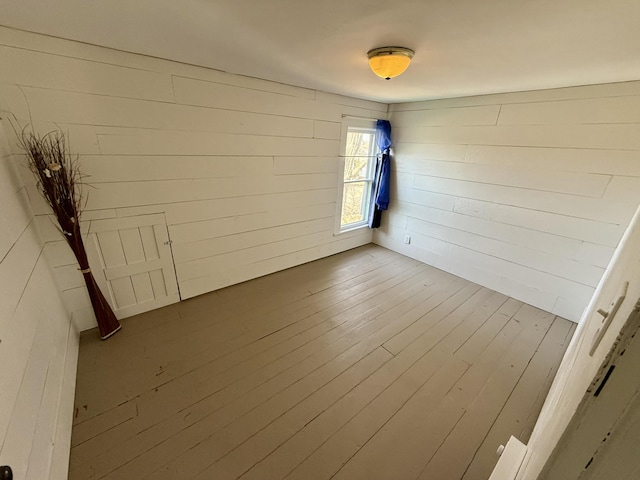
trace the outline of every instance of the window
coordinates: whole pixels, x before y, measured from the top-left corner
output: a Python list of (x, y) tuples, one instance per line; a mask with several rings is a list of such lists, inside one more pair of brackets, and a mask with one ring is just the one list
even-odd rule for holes
[(343, 164), (341, 197), (339, 203), (341, 207), (340, 214), (339, 231), (341, 232), (367, 225), (371, 200), (373, 180), (375, 168), (377, 148), (376, 141), (376, 132), (375, 127), (347, 126), (346, 136), (343, 140), (344, 163)]

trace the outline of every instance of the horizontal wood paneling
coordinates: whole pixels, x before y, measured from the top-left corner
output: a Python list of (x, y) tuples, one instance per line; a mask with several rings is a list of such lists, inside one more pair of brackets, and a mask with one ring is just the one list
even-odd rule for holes
[(174, 76), (173, 81), (176, 102), (182, 104), (212, 107), (224, 109), (284, 116), (339, 122), (343, 114), (362, 116), (374, 119), (386, 110), (380, 104), (353, 99), (351, 102), (341, 101), (344, 97), (327, 95), (315, 100), (285, 94), (269, 93), (240, 86), (222, 85), (206, 81)]
[[(75, 42), (70, 42), (64, 39), (34, 34), (6, 27), (1, 27), (2, 45), (15, 47), (24, 50), (44, 53), (64, 58), (68, 58), (115, 66), (118, 78), (123, 73), (118, 70), (124, 68), (158, 73), (166, 79), (170, 75), (180, 75), (197, 79), (202, 79), (222, 84), (239, 85), (250, 89), (315, 99), (317, 92), (309, 89), (279, 83), (267, 82), (251, 77), (242, 77), (216, 70), (185, 64), (166, 61), (152, 57), (145, 56), (123, 55), (121, 51)], [(134, 87), (143, 88), (147, 85), (144, 81)]]
[(243, 233), (226, 235), (199, 241), (192, 241), (174, 250), (174, 256), (176, 265), (201, 258), (203, 254), (210, 257), (211, 251), (218, 255), (238, 250), (254, 247), (261, 244), (270, 243), (313, 233), (318, 233), (327, 229), (327, 223), (333, 220), (332, 211), (325, 219), (297, 220), (289, 224), (248, 231)]
[(228, 156), (233, 155), (249, 156), (253, 155), (280, 156), (338, 156), (339, 139), (321, 139), (247, 134), (247, 135), (224, 133), (210, 133), (179, 131), (162, 131), (141, 129), (126, 132), (119, 128), (119, 132), (107, 133), (98, 133), (97, 136), (101, 151), (106, 154), (123, 155), (192, 155)]
[[(155, 72), (129, 68), (125, 69), (98, 61), (69, 57), (62, 55), (30, 50), (28, 46), (8, 46), (5, 37), (0, 50), (0, 56), (10, 64), (20, 64), (21, 69), (9, 69), (5, 68), (0, 71), (0, 82), (47, 89), (67, 90), (71, 89), (75, 92), (91, 93), (101, 95), (148, 99), (162, 101), (172, 101), (173, 95), (171, 80), (168, 76)], [(82, 71), (82, 75), (76, 74)], [(5, 33), (9, 30), (3, 29)]]
[[(191, 179), (266, 176), (270, 174), (273, 168), (273, 161), (271, 157), (259, 156), (193, 156), (149, 155), (133, 156), (101, 155), (82, 155), (82, 170), (89, 176), (92, 184), (120, 182), (162, 180), (171, 175), (177, 179)], [(175, 165), (180, 165), (179, 170)], [(332, 163), (326, 159), (327, 163)]]
[(239, 215), (206, 221), (171, 226), (171, 236), (177, 243), (187, 243), (228, 236), (240, 233), (248, 233), (260, 231), (274, 225), (283, 226), (291, 226), (301, 222), (333, 218), (335, 209), (335, 204), (328, 203), (324, 204), (288, 209), (275, 210), (239, 216)]
[[(37, 131), (46, 132), (59, 127), (68, 132), (73, 153), (77, 153), (90, 184), (82, 229), (87, 233), (91, 219), (123, 217), (164, 213), (171, 237), (182, 297), (186, 298), (371, 242), (372, 234), (367, 230), (334, 237), (338, 163), (342, 123), (344, 115), (374, 118), (387, 117), (387, 105), (136, 55), (0, 27), (0, 105), (24, 124), (32, 122)], [(89, 301), (73, 258), (48, 218), (49, 210), (36, 191), (28, 170), (19, 173), (27, 187), (20, 195), (28, 196), (41, 234), (46, 243), (44, 250), (66, 303), (83, 329), (92, 325)], [(0, 249), (8, 242), (0, 235)], [(22, 154), (13, 144), (13, 154)]]
[(336, 122), (332, 122), (316, 120), (313, 125), (314, 125), (313, 137), (316, 138), (334, 139), (340, 132), (341, 124)]
[(488, 105), (486, 106), (478, 106), (409, 111), (405, 113), (395, 121), (393, 127), (417, 127), (428, 126), (495, 125), (498, 119), (498, 115), (500, 111), (500, 105)]
[(486, 126), (457, 126), (445, 128), (437, 127), (402, 127), (397, 130), (397, 142), (420, 143), (443, 143), (489, 145), (549, 147), (558, 148), (578, 148), (640, 150), (640, 124), (563, 124), (561, 125), (508, 125)]
[(509, 93), (443, 99), (424, 102), (413, 102), (391, 105), (390, 112), (399, 112), (419, 110), (427, 110), (488, 105), (497, 105), (546, 102), (579, 99), (586, 99), (616, 97), (633, 96), (640, 95), (640, 81), (625, 82), (609, 84), (600, 84), (583, 86)]
[(498, 125), (535, 125), (600, 124), (640, 124), (640, 96), (632, 96), (626, 95), (621, 97), (593, 98), (574, 100), (570, 100), (504, 105), (501, 110)]
[[(309, 174), (307, 175), (287, 175), (260, 177), (240, 177), (197, 179), (176, 179), (172, 180), (96, 183), (95, 188), (88, 190), (87, 209), (97, 210), (152, 205), (159, 205), (222, 198), (237, 198), (270, 194), (306, 191), (310, 190), (336, 188), (336, 174)], [(48, 208), (44, 202), (34, 204), (34, 213), (41, 215), (48, 214)], [(35, 198), (38, 194), (35, 187), (27, 187), (31, 198)]]
[(551, 177), (547, 170), (532, 168), (485, 165), (427, 160), (416, 160), (410, 163), (403, 162), (398, 163), (396, 167), (397, 171), (438, 178), (452, 179), (478, 183), (489, 183), (495, 185), (515, 186), (523, 189), (565, 193), (577, 196), (583, 196), (601, 198), (611, 178), (609, 175), (597, 175), (593, 174), (557, 171)]
[[(79, 336), (62, 302), (53, 277), (43, 254), (42, 242), (38, 237), (26, 194), (17, 169), (18, 159), (11, 155), (4, 132), (4, 125), (0, 126), (0, 260), (0, 464), (12, 466), (16, 478), (61, 480), (67, 476), (70, 445), (63, 440), (70, 435), (70, 423), (75, 387), (75, 369)], [(63, 275), (63, 282), (73, 282), (69, 277)]]
[[(330, 203), (335, 201), (336, 191), (334, 187), (330, 188), (305, 191), (282, 192), (253, 195), (244, 195), (240, 197), (223, 198), (193, 202), (184, 202), (167, 205), (167, 220), (170, 225), (178, 225), (241, 215), (267, 213), (276, 210), (284, 205), (295, 205), (299, 207)], [(135, 209), (117, 209), (118, 216), (127, 216)]]
[(314, 121), (309, 119), (286, 117), (269, 114), (258, 114), (249, 112), (225, 109), (183, 105), (174, 103), (137, 99), (123, 98), (36, 88), (23, 87), (33, 117), (43, 121), (52, 121), (69, 124), (121, 127), (180, 131), (225, 133), (312, 138), (314, 131)]
[(569, 215), (563, 215), (561, 211), (557, 213), (529, 208), (522, 208), (517, 206), (463, 198), (456, 198), (454, 212), (467, 216), (481, 218), (497, 223), (519, 226), (536, 232), (546, 233), (555, 236), (558, 241), (573, 239), (614, 248), (625, 229), (621, 224), (608, 223), (588, 218), (581, 218)]
[[(375, 235), (376, 242), (577, 322), (640, 200), (640, 82), (625, 83), (419, 102), (390, 106), (394, 143), (394, 180), (391, 206), (383, 226)], [(406, 234), (411, 237), (411, 244), (404, 244)]]
[[(399, 188), (409, 188), (448, 195), (458, 198), (469, 198), (547, 212), (555, 212), (566, 216), (582, 218), (620, 225), (628, 222), (630, 213), (628, 209), (616, 210), (609, 208), (602, 198), (581, 197), (565, 193), (547, 192), (540, 190), (523, 189), (516, 186), (494, 185), (487, 183), (471, 182), (409, 174), (398, 171), (397, 175)], [(605, 196), (619, 195), (612, 188), (608, 188)]]
[(532, 240), (529, 248), (539, 251), (550, 253), (563, 252), (568, 256), (582, 245), (581, 241), (535, 230), (515, 224), (501, 223), (484, 218), (477, 218), (457, 211), (453, 212), (414, 203), (404, 202), (394, 212), (389, 214), (389, 222), (406, 227), (408, 220), (418, 218), (422, 220), (439, 226), (443, 226), (485, 237), (502, 241), (505, 238), (516, 238), (523, 242)]
[(578, 262), (574, 260), (564, 260), (555, 255), (545, 253), (528, 246), (525, 241), (522, 245), (515, 245), (500, 239), (493, 239), (478, 235), (462, 230), (448, 227), (414, 218), (408, 218), (407, 229), (427, 236), (491, 256), (498, 257), (517, 264), (568, 279), (588, 286), (595, 287), (605, 269)]
[(537, 168), (572, 172), (595, 173), (608, 175), (637, 177), (640, 173), (637, 169), (636, 161), (638, 155), (636, 151), (613, 149), (558, 149), (542, 147), (520, 147), (469, 145), (464, 153), (456, 158), (462, 161), (487, 165), (506, 166), (516, 166), (523, 164), (533, 165)]

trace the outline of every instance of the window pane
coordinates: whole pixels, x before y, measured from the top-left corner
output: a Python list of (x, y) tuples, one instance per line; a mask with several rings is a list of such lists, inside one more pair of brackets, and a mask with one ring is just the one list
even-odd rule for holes
[(375, 150), (375, 133), (365, 132), (360, 132), (348, 131), (347, 136), (345, 156), (350, 157), (374, 155)]
[(340, 221), (340, 230), (342, 231), (366, 225), (367, 221), (374, 173), (376, 161), (377, 146), (375, 142), (376, 138), (376, 132), (374, 128), (368, 127), (362, 127), (348, 126), (346, 134), (346, 144), (343, 151), (344, 169)]
[(367, 213), (370, 187), (368, 182), (355, 182), (355, 183), (344, 184), (342, 209), (341, 224), (343, 226), (364, 221)]
[(371, 169), (368, 164), (372, 161), (372, 157), (345, 157), (344, 181), (348, 181), (370, 179), (371, 173)]

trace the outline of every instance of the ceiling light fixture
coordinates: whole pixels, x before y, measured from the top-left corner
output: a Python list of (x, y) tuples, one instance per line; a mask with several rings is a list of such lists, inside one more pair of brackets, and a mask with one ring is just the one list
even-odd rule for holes
[(381, 47), (370, 50), (367, 54), (369, 59), (369, 64), (373, 72), (377, 75), (388, 80), (398, 76), (404, 72), (409, 65), (414, 54), (413, 50), (403, 47)]

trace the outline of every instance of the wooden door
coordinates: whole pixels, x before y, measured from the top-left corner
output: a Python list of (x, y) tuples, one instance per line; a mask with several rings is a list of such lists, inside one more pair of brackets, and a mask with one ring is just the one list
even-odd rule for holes
[(595, 376), (586, 391), (581, 402), (538, 479), (551, 480), (577, 479), (584, 480), (630, 480), (640, 478), (640, 458), (637, 454), (640, 437), (640, 377), (638, 373), (640, 358), (640, 299), (638, 299)]
[(94, 276), (118, 318), (123, 318), (178, 302), (180, 298), (172, 256), (170, 242), (164, 214), (154, 214), (141, 216), (91, 221), (87, 243), (87, 251)]
[[(600, 478), (627, 480), (639, 478), (640, 464), (623, 464), (619, 456), (606, 454), (612, 445), (625, 444), (635, 434), (640, 439), (640, 428), (629, 423), (635, 419), (626, 416), (636, 405), (633, 395), (640, 391), (640, 377), (637, 372), (640, 361), (640, 341), (631, 339), (640, 338), (640, 303), (634, 304), (634, 300), (640, 299), (640, 208), (638, 208), (622, 238), (592, 298), (583, 314), (573, 339), (567, 350), (528, 443), (526, 455), (517, 475), (516, 480), (587, 479)], [(620, 467), (638, 468), (631, 476), (605, 470), (615, 463)], [(634, 428), (614, 431), (616, 425)], [(637, 449), (637, 442), (629, 444)], [(637, 453), (631, 460), (638, 459)], [(604, 335), (599, 333), (606, 328)]]

